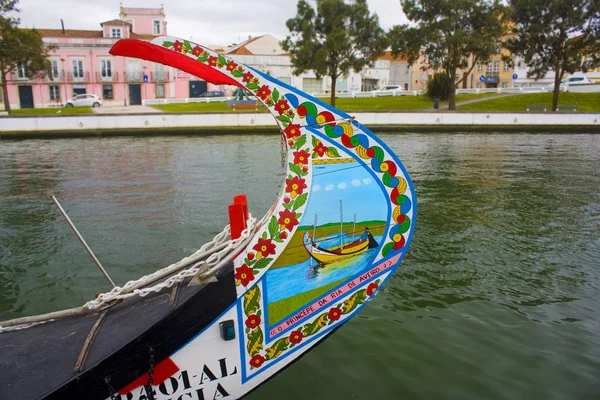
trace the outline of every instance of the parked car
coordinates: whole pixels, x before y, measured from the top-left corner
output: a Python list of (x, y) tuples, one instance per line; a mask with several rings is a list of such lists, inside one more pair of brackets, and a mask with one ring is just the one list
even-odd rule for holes
[(354, 92), (348, 89), (340, 89), (342, 90), (338, 90), (338, 94), (351, 94)]
[(397, 85), (388, 85), (374, 91), (375, 96), (380, 95), (392, 95), (395, 93), (405, 92), (405, 91), (401, 86)]
[[(560, 87), (562, 88), (567, 87), (572, 85), (576, 85), (589, 84), (593, 83), (588, 77), (584, 76), (572, 76), (561, 80)], [(547, 86), (552, 88), (554, 87), (554, 83), (552, 83)]]
[(590, 84), (592, 83), (590, 79), (588, 77), (582, 76), (571, 76), (571, 77), (564, 79), (561, 81), (561, 85), (573, 85)]
[(80, 94), (66, 101), (65, 107), (99, 107), (102, 105), (102, 101), (97, 95), (91, 94)]
[(220, 91), (208, 91), (198, 96), (201, 97), (225, 97), (225, 96), (224, 92)]

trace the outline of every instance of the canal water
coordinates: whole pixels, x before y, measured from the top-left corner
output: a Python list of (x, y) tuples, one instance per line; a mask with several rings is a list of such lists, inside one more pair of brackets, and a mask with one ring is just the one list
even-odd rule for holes
[[(252, 399), (545, 399), (600, 399), (600, 136), (577, 134), (398, 134), (381, 135), (403, 161), (414, 182), (419, 208), (414, 239), (402, 265), (384, 289), (360, 314), (301, 360), (247, 398)], [(284, 178), (280, 165), (280, 145), (277, 137), (269, 135), (210, 136), (10, 141), (0, 141), (0, 320), (78, 306), (109, 288), (48, 197), (55, 193), (114, 280), (120, 284), (183, 258), (215, 235), (227, 223), (226, 208), (234, 194), (247, 193), (252, 214), (262, 216), (272, 204)]]

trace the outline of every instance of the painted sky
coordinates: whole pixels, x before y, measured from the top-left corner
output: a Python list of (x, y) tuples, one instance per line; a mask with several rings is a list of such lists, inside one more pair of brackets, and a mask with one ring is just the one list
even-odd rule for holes
[[(191, 1), (129, 0), (122, 3), (125, 7), (146, 7), (159, 8), (163, 3), (168, 24), (168, 35), (189, 39), (207, 45), (228, 45), (246, 40), (250, 36), (256, 36), (268, 33), (282, 39), (289, 33), (284, 22), (296, 15), (297, 0), (213, 0)], [(20, 0), (18, 6), (20, 10), (21, 26), (51, 29), (61, 29), (60, 19), (64, 20), (66, 29), (100, 30), (100, 22), (118, 18), (120, 2), (116, 1), (96, 0)], [(393, 26), (407, 21), (402, 11), (399, 0), (367, 0), (370, 10), (378, 15), (383, 29), (387, 30)]]
[(318, 215), (317, 225), (340, 222), (340, 200), (342, 200), (344, 222), (352, 222), (355, 213), (357, 222), (371, 220), (386, 220), (388, 209), (386, 200), (381, 188), (364, 167), (357, 163), (348, 163), (346, 164), (317, 166), (313, 179), (312, 192), (301, 225), (312, 225), (314, 221), (314, 214)]

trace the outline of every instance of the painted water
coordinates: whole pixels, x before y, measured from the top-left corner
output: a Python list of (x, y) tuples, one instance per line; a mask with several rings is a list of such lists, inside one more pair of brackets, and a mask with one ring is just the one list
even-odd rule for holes
[[(402, 159), (413, 180), (419, 203), (414, 239), (401, 267), (378, 295), (357, 316), (317, 348), (247, 398), (252, 399), (316, 399), (599, 399), (600, 391), (600, 136), (577, 134), (454, 134), (385, 134), (381, 136)], [(109, 288), (48, 197), (54, 192), (115, 281), (120, 284), (181, 259), (218, 233), (227, 222), (226, 207), (235, 193), (248, 193), (251, 213), (261, 217), (273, 203), (283, 181), (277, 136), (225, 136), (85, 139), (0, 142), (0, 320), (81, 305), (99, 292)]]
[[(268, 270), (266, 279), (268, 299), (269, 303), (279, 301), (315, 289), (319, 288), (355, 275), (367, 269), (370, 263), (381, 249), (373, 248), (359, 255), (330, 263), (332, 264), (321, 265), (309, 257), (303, 262), (287, 266)], [(328, 242), (333, 245), (337, 242), (339, 245), (339, 234), (337, 238), (323, 241), (324, 245)], [(381, 236), (374, 236), (375, 241), (381, 242)], [(291, 286), (282, 287), (281, 282), (285, 282)]]

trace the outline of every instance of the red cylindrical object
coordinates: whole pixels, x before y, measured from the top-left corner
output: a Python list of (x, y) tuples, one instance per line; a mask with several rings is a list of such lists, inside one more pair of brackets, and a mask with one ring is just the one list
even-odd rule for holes
[(245, 194), (242, 194), (234, 196), (234, 204), (242, 204), (244, 208), (244, 211), (245, 221), (248, 217), (248, 212), (247, 197)]
[(245, 229), (246, 221), (243, 204), (233, 204), (228, 206), (229, 219), (230, 221), (231, 239), (238, 239), (241, 235), (242, 231)]

